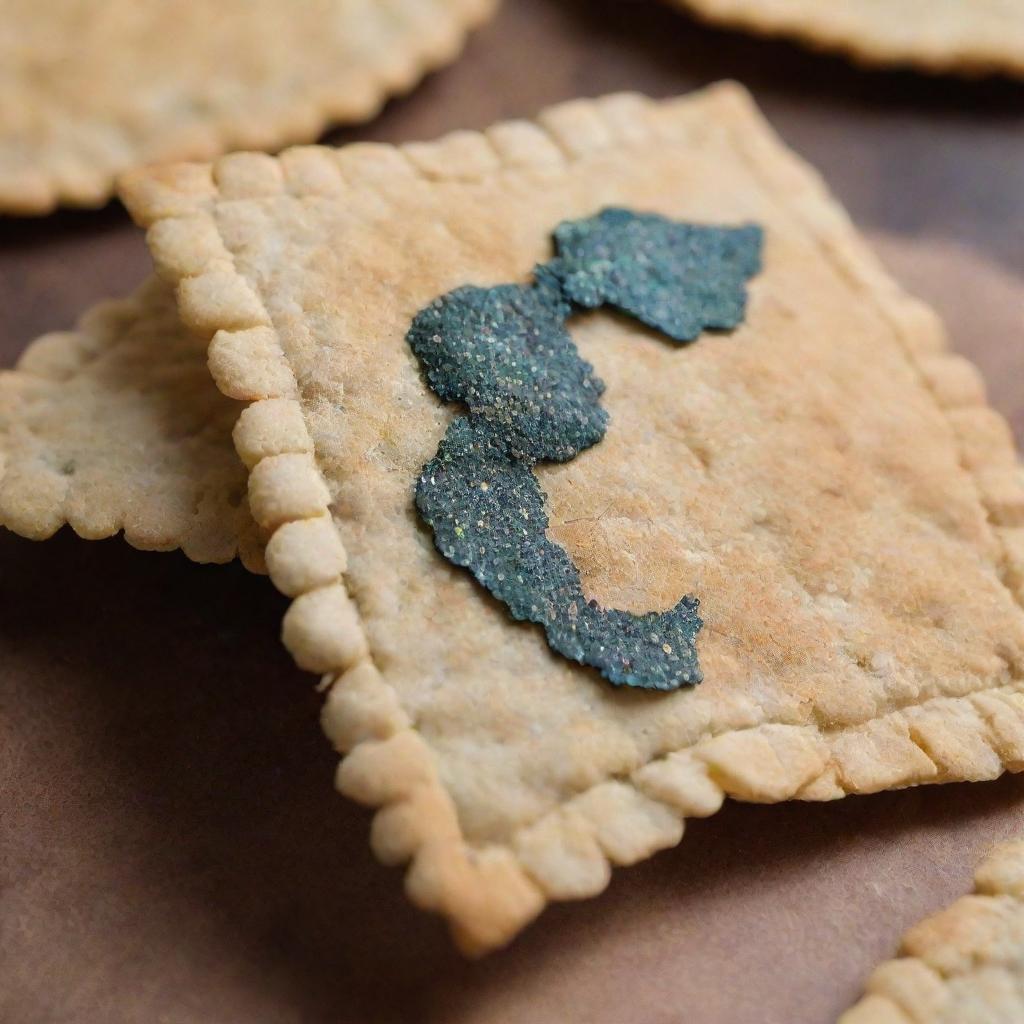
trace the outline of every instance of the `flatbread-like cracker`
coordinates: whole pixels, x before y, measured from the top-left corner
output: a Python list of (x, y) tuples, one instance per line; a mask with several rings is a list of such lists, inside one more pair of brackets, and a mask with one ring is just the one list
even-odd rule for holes
[[(326, 732), (346, 756), (337, 779), (343, 793), (378, 807), (371, 843), (385, 862), (412, 860), (406, 887), (415, 902), (448, 915), (464, 948), (480, 952), (506, 941), (550, 900), (589, 897), (607, 885), (610, 863), (630, 864), (679, 841), (684, 817), (714, 813), (726, 794), (743, 800), (828, 799), (927, 782), (990, 778), (1024, 765), (1024, 487), (1007, 424), (985, 404), (978, 372), (947, 352), (936, 317), (893, 285), (811, 171), (782, 147), (739, 87), (729, 85), (661, 105), (632, 95), (569, 103), (524, 122), (402, 147), (295, 148), (281, 157), (236, 153), (211, 166), (181, 165), (128, 176), (124, 194), (164, 276), (176, 280), (183, 321), (209, 338), (215, 380), (230, 396), (251, 400), (235, 431), (255, 520), (273, 533), (266, 554), (273, 581), (293, 598), (283, 637), (302, 667), (327, 674)], [(614, 204), (703, 223), (759, 222), (765, 229), (764, 270), (752, 281), (746, 322), (733, 333), (680, 348), (604, 310), (573, 320), (573, 338), (607, 385), (608, 436), (569, 464), (539, 466), (554, 537), (580, 566), (585, 590), (606, 608), (668, 609), (686, 592), (701, 597), (703, 685), (669, 694), (624, 692), (550, 651), (538, 627), (513, 622), (503, 607), (437, 553), (413, 506), (414, 483), (457, 411), (427, 388), (405, 337), (414, 314), (450, 288), (529, 280), (534, 264), (550, 258), (554, 225)]]
[(490, 16), (496, 0), (193, 0), (4, 0), (0, 7), (0, 213), (41, 214), (60, 204), (99, 206), (113, 195), (115, 176), (128, 168), (153, 161), (211, 158), (232, 149), (271, 149), (316, 138), (328, 124), (361, 122), (373, 116), (388, 97), (410, 89), (426, 72), (451, 61), (462, 47), (466, 32)]
[(29, 345), (14, 370), (0, 372), (0, 524), (32, 539), (46, 539), (66, 522), (84, 538), (99, 539), (121, 531), (133, 546), (151, 550), (180, 549), (199, 562), (226, 562), (240, 553), (251, 570), (262, 566), (262, 544), (248, 510), (245, 469), (234, 451), (230, 436), (240, 406), (219, 392), (209, 377), (204, 343), (181, 326), (171, 288), (154, 278), (128, 299), (100, 304), (84, 315), (74, 331), (49, 334)]
[(709, 22), (772, 36), (787, 36), (816, 49), (837, 51), (861, 63), (871, 65), (914, 66), (930, 72), (975, 75), (999, 73), (1024, 76), (1024, 0), (672, 0)]
[(974, 892), (913, 927), (902, 939), (900, 957), (875, 969), (867, 985), (867, 996), (841, 1016), (839, 1024), (1014, 1024), (1024, 1019), (1024, 840), (1017, 839), (998, 844), (981, 862), (974, 875)]
[[(245, 565), (262, 572), (262, 548), (244, 500), (240, 505), (230, 497), (245, 485), (229, 432), (237, 409), (216, 390), (206, 371), (206, 348), (181, 326), (169, 286), (149, 281), (129, 302), (106, 302), (84, 316), (77, 331), (49, 335), (32, 344), (22, 359), (20, 371), (0, 372), (0, 455), (19, 482), (5, 497), (0, 475), (0, 523), (36, 540), (50, 536), (65, 521), (65, 509), (74, 509), (72, 522), (84, 536), (108, 536), (122, 519), (114, 509), (134, 509), (128, 536), (139, 547), (178, 547), (188, 538), (187, 551), (196, 561), (227, 561), (241, 543)], [(1020, 284), (965, 247), (872, 232), (869, 240), (900, 280), (924, 296), (947, 297), (951, 276), (959, 282), (963, 308), (953, 319), (977, 318), (976, 307), (1011, 310), (1019, 298)], [(67, 487), (57, 485), (49, 467), (66, 465), (72, 458), (79, 466), (97, 463), (104, 484), (68, 495)], [(201, 486), (205, 491), (202, 517), (171, 533), (153, 528), (146, 518), (151, 514), (165, 521), (164, 507), (191, 507)], [(206, 423), (179, 454), (168, 449), (174, 438), (164, 425), (169, 407)], [(104, 356), (68, 377), (68, 370), (96, 352)], [(121, 458), (127, 442), (134, 457)], [(1005, 329), (1016, 330), (1018, 316)], [(74, 489), (82, 475), (67, 482)]]
[[(34, 539), (49, 537), (65, 520), (64, 508), (75, 509), (72, 521), (84, 536), (108, 536), (122, 517), (110, 515), (114, 508), (134, 509), (128, 536), (139, 547), (178, 547), (188, 538), (187, 552), (197, 561), (229, 560), (241, 541), (246, 566), (262, 572), (262, 550), (245, 501), (239, 506), (230, 496), (245, 485), (229, 431), (238, 410), (216, 390), (206, 371), (206, 348), (181, 326), (169, 286), (149, 281), (129, 302), (104, 302), (84, 316), (77, 331), (49, 335), (32, 344), (22, 359), (20, 371), (0, 372), (0, 455), (18, 479), (17, 493), (4, 491), (0, 475), (0, 523)], [(953, 318), (977, 320), (977, 307), (1011, 310), (1019, 300), (1020, 283), (963, 246), (872, 232), (869, 239), (899, 280), (918, 294), (949, 298), (949, 279), (956, 277), (963, 307)], [(98, 463), (104, 486), (77, 491), (71, 498), (47, 467), (66, 465), (72, 459), (80, 465)], [(145, 518), (150, 514), (165, 520), (164, 506), (190, 507), (201, 485), (205, 490), (203, 518), (169, 534), (152, 528)], [(168, 447), (174, 435), (163, 426), (169, 407), (206, 422), (177, 459)], [(104, 356), (68, 378), (68, 371), (90, 353)], [(122, 459), (121, 452), (129, 441), (134, 458)], [(1005, 325), (1007, 332), (1017, 329), (1017, 316)], [(67, 481), (73, 487), (83, 479)]]

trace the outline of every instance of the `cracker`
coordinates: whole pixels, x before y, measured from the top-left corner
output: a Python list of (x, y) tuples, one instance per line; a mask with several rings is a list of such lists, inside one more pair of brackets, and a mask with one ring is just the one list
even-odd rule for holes
[(170, 0), (6, 0), (0, 32), (0, 213), (42, 214), (60, 204), (97, 207), (112, 197), (116, 175), (132, 166), (164, 160), (209, 159), (233, 149), (270, 149), (314, 139), (330, 124), (363, 122), (373, 116), (388, 97), (410, 89), (425, 73), (451, 61), (462, 47), (467, 31), (489, 17), (497, 0), (219, 0), (215, 3)]
[(0, 372), (0, 524), (30, 539), (46, 539), (66, 522), (84, 538), (99, 539), (121, 531), (133, 546), (151, 550), (181, 549), (196, 562), (226, 562), (239, 552), (250, 569), (260, 569), (263, 548), (247, 507), (245, 470), (232, 447), (231, 430), (240, 409), (214, 387), (207, 368), (205, 346), (180, 325), (171, 288), (153, 278), (128, 299), (100, 304), (84, 315), (74, 331), (48, 334), (27, 347), (15, 370)]
[[(372, 847), (386, 863), (412, 862), (406, 889), (416, 904), (447, 914), (464, 949), (475, 953), (504, 943), (550, 900), (594, 896), (608, 883), (610, 864), (630, 864), (679, 841), (685, 817), (713, 814), (726, 795), (745, 800), (829, 799), (921, 783), (990, 778), (1024, 765), (1024, 489), (1007, 424), (986, 406), (977, 371), (947, 352), (936, 317), (893, 285), (813, 173), (778, 142), (739, 86), (727, 85), (663, 104), (628, 95), (562, 104), (538, 118), (421, 144), (232, 155), (212, 166), (182, 165), (129, 176), (123, 192), (163, 275), (177, 281), (182, 320), (211, 339), (211, 365), (220, 388), (250, 402), (235, 431), (255, 520), (272, 533), (266, 554), (272, 578), (293, 600), (283, 634), (299, 665), (326, 675), (325, 731), (345, 757), (336, 780), (343, 793), (380, 809), (372, 829)], [(606, 385), (607, 436), (569, 463), (536, 467), (549, 504), (550, 536), (573, 556), (587, 592), (604, 607), (664, 611), (689, 592), (701, 598), (703, 684), (668, 694), (626, 692), (550, 651), (538, 626), (518, 622), (435, 550), (413, 507), (415, 480), (459, 411), (428, 388), (406, 336), (416, 312), (453, 288), (529, 281), (534, 266), (551, 258), (554, 226), (613, 205), (699, 223), (758, 224), (764, 229), (763, 269), (750, 283), (746, 321), (733, 332), (678, 348), (627, 318), (599, 309), (573, 321), (573, 341)]]
[(899, 66), (910, 65), (932, 73), (1024, 75), (1024, 2), (1020, 0), (816, 0), (672, 0), (703, 19), (719, 25), (767, 35), (789, 37), (815, 49), (839, 52), (865, 65)]
[(1024, 1021), (1024, 839), (1002, 842), (989, 852), (975, 871), (973, 893), (913, 927), (902, 940), (899, 958), (880, 965), (869, 978), (866, 997), (840, 1017), (840, 1024), (963, 1024)]

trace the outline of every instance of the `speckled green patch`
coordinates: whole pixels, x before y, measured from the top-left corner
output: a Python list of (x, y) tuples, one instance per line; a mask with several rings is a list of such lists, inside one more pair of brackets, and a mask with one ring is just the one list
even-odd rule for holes
[(745, 310), (745, 282), (760, 269), (761, 229), (753, 224), (735, 228), (677, 223), (656, 215), (643, 215), (612, 207), (588, 219), (561, 223), (554, 232), (557, 257), (545, 266), (560, 282), (566, 299), (586, 309), (609, 304), (679, 342), (693, 341), (704, 329), (730, 329), (742, 322)]
[(571, 660), (595, 667), (614, 683), (668, 690), (699, 680), (694, 640), (701, 623), (696, 613), (697, 600), (686, 596), (670, 611), (640, 615), (599, 607), (584, 596), (579, 573), (564, 549), (547, 538), (548, 519), (543, 492), (528, 463), (512, 457), (498, 425), (480, 417), (462, 416), (454, 420), (441, 443), (437, 455), (424, 468), (417, 490), (417, 506), (434, 531), (436, 547), (451, 563), (468, 568), (494, 597), (506, 604), (513, 617), (543, 625), (550, 647)]
[(578, 352), (565, 327), (574, 305), (589, 308), (609, 304), (679, 341), (692, 340), (706, 327), (734, 328), (744, 317), (746, 280), (760, 268), (761, 231), (756, 227), (727, 228), (677, 224), (660, 217), (611, 208), (587, 220), (562, 223), (555, 232), (558, 257), (536, 268), (535, 284), (460, 288), (434, 301), (416, 316), (407, 337), (432, 389), (444, 400), (463, 402), (470, 412), (452, 421), (435, 457), (424, 467), (416, 488), (416, 508), (433, 531), (436, 548), (452, 563), (466, 568), (517, 618), (542, 625), (552, 650), (595, 669), (615, 684), (668, 691), (701, 681), (695, 642), (701, 624), (697, 599), (686, 595), (669, 611), (640, 614), (602, 608), (585, 598), (579, 573), (566, 551), (548, 539), (545, 497), (531, 466), (540, 461), (567, 461), (602, 439), (609, 419), (599, 403), (604, 386)]
[(416, 317), (406, 337), (425, 370), (429, 385), (443, 401), (462, 401), (473, 416), (488, 420), (504, 438), (514, 458), (528, 461), (568, 461), (603, 438), (609, 416), (597, 403), (604, 389), (592, 366), (581, 358), (564, 324), (572, 311), (555, 282), (540, 282), (531, 286), (509, 284), (490, 288), (462, 287), (424, 308)]

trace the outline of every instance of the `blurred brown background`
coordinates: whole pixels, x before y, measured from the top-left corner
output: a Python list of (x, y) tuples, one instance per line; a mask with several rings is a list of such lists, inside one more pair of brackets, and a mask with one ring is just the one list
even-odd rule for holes
[[(261, 1024), (826, 1024), (855, 999), (872, 964), (893, 953), (902, 930), (967, 890), (974, 861), (991, 841), (1024, 829), (1024, 780), (915, 790), (825, 805), (731, 806), (709, 821), (690, 823), (681, 847), (617, 874), (607, 894), (593, 901), (553, 907), (510, 948), (478, 964), (461, 961), (438, 923), (405, 904), (399, 873), (376, 866), (367, 848), (368, 815), (331, 792), (334, 758), (319, 731), (313, 681), (294, 669), (276, 640), (284, 599), (237, 567), (193, 567), (181, 555), (139, 554), (117, 540), (88, 544), (64, 533), (43, 546), (0, 533), (0, 1020), (5, 1024), (216, 1024), (243, 1020)], [(818, 167), (902, 280), (946, 315), (957, 348), (982, 365), (994, 400), (1024, 441), (1024, 85), (859, 72), (832, 58), (703, 28), (650, 2), (508, 0), (501, 16), (474, 38), (465, 57), (364, 128), (335, 134), (330, 141), (416, 139), (534, 112), (557, 100), (629, 88), (667, 96), (728, 76), (747, 83), (786, 140)], [(69, 326), (87, 304), (129, 291), (150, 269), (143, 241), (119, 208), (30, 222), (0, 221), (0, 364), (9, 365), (36, 334)]]

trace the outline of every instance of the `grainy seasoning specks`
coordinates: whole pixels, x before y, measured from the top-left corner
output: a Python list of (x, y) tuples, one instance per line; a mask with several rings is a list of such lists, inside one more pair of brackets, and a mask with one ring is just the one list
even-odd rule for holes
[(564, 549), (548, 540), (545, 497), (531, 468), (539, 461), (568, 461), (604, 438), (608, 417), (598, 403), (605, 387), (578, 353), (566, 327), (574, 303), (587, 309), (609, 304), (680, 341), (693, 341), (704, 328), (735, 328), (745, 309), (745, 281), (760, 268), (761, 233), (755, 226), (736, 229), (682, 224), (621, 209), (606, 209), (594, 217), (560, 224), (554, 232), (558, 256), (535, 269), (536, 281), (530, 286), (461, 287), (433, 302), (416, 315), (407, 337), (433, 390), (444, 400), (464, 403), (470, 414), (452, 421), (435, 457), (422, 470), (416, 488), (416, 506), (433, 531), (437, 549), (452, 563), (466, 568), (519, 619), (540, 624), (552, 649), (572, 660), (595, 668), (614, 684), (667, 691), (701, 681), (695, 640), (702, 623), (696, 613), (699, 601), (686, 594), (669, 611), (640, 614), (604, 608), (584, 594), (578, 570)]
[[(631, 864), (679, 841), (685, 818), (713, 813), (726, 796), (747, 800), (830, 799), (920, 783), (988, 779), (1024, 764), (1024, 482), (1006, 423), (988, 407), (976, 370), (946, 351), (941, 324), (886, 276), (814, 173), (785, 149), (735, 85), (660, 104), (633, 95), (571, 102), (524, 121), (404, 147), (303, 148), (275, 158), (249, 153), (127, 176), (123, 196), (147, 235), (162, 276), (177, 283), (182, 320), (211, 340), (211, 365), (220, 388), (249, 402), (233, 434), (249, 473), (251, 515), (267, 532), (270, 576), (292, 598), (283, 638), (301, 666), (328, 675), (324, 727), (343, 758), (336, 780), (343, 793), (377, 808), (372, 847), (386, 863), (410, 862), (406, 889), (416, 904), (447, 915), (463, 948), (476, 953), (504, 944), (551, 900), (594, 896), (607, 884), (611, 865)], [(700, 594), (702, 685), (656, 695), (601, 685), (483, 594), (470, 575), (441, 558), (415, 512), (413, 484), (459, 412), (429, 388), (405, 338), (415, 314), (456, 287), (522, 282), (550, 255), (551, 226), (615, 205), (694, 223), (763, 225), (763, 270), (751, 281), (745, 321), (728, 336), (678, 346), (606, 308), (573, 317), (571, 339), (604, 384), (607, 435), (571, 461), (536, 466), (553, 540), (577, 565), (584, 593), (602, 606), (643, 614)]]
[(762, 234), (755, 224), (737, 228), (675, 223), (664, 218), (615, 208), (603, 210), (597, 216), (561, 224), (554, 233), (558, 257), (544, 266), (560, 283), (565, 296), (578, 306), (591, 309), (604, 305), (614, 307), (678, 342), (694, 341), (704, 330), (730, 330), (742, 321), (746, 309), (746, 281), (759, 271)]
[(444, 401), (463, 403), (473, 417), (493, 426), (496, 444), (506, 448), (513, 459), (531, 464), (541, 460), (568, 461), (603, 438), (608, 416), (598, 403), (605, 386), (593, 373), (593, 367), (580, 357), (565, 325), (572, 311), (557, 285), (543, 278), (534, 285), (500, 285), (489, 288), (461, 287), (438, 299), (416, 315), (408, 334), (408, 342), (419, 360), (431, 389)]
[(579, 572), (564, 549), (547, 538), (548, 519), (543, 493), (528, 464), (512, 458), (488, 421), (461, 417), (451, 424), (435, 456), (424, 468), (417, 487), (416, 505), (433, 531), (438, 550), (453, 564), (466, 567), (491, 594), (507, 606), (514, 619), (542, 624), (550, 647), (568, 659), (593, 667), (613, 683), (656, 690), (671, 690), (700, 680), (694, 639), (702, 623), (696, 613), (698, 602), (686, 594), (669, 612), (640, 614), (602, 608), (584, 594)]

